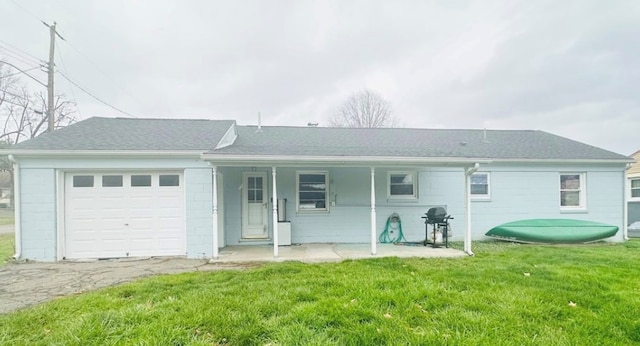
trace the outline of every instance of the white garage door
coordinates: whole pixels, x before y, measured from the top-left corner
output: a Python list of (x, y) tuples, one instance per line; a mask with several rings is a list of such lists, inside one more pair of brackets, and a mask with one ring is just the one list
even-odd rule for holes
[(86, 258), (113, 258), (147, 256), (166, 256), (185, 255), (186, 245), (184, 214), (184, 187), (183, 174), (179, 172), (142, 172), (106, 173), (65, 173), (65, 258), (73, 259)]

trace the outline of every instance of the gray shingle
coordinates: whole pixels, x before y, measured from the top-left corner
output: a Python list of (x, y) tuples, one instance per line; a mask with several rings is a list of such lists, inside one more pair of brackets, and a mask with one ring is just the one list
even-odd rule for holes
[(36, 150), (111, 150), (200, 151), (212, 155), (239, 155), (250, 156), (271, 155), (288, 156), (292, 155), (341, 157), (346, 156), (378, 157), (506, 159), (557, 160), (631, 160), (628, 157), (565, 138), (541, 131), (523, 130), (467, 130), (387, 128), (374, 129), (264, 126), (259, 133), (256, 126), (237, 126), (238, 137), (233, 145), (221, 149), (213, 150), (225, 133), (235, 122), (230, 120), (145, 119), (107, 118), (94, 117), (56, 131), (16, 145), (9, 150), (31, 149)]
[(624, 160), (628, 157), (565, 138), (541, 131), (523, 130), (486, 130), (486, 141), (484, 130), (411, 129), (397, 128), (362, 129), (356, 128), (273, 127), (263, 127), (259, 133), (255, 126), (238, 126), (238, 138), (233, 146), (210, 151), (206, 154), (265, 155), (346, 156), (433, 157), (477, 158), (496, 159), (570, 159), (593, 160)]
[(169, 150), (173, 151), (194, 150), (206, 151), (213, 149), (234, 121), (226, 120), (195, 120), (173, 119), (141, 119), (93, 117), (58, 130), (18, 144), (10, 149), (59, 150)]

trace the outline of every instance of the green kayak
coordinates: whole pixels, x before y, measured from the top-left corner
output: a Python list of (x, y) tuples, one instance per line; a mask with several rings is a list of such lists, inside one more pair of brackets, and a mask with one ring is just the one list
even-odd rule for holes
[(522, 220), (506, 223), (495, 227), (488, 231), (485, 235), (491, 237), (506, 240), (520, 242), (551, 243), (577, 243), (592, 242), (614, 236), (617, 232), (619, 228), (615, 226), (596, 222), (570, 219), (531, 219), (527, 220)]

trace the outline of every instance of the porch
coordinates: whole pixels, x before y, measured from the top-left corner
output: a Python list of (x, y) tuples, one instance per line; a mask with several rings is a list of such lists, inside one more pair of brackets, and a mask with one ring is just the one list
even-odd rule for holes
[(410, 245), (378, 244), (376, 254), (372, 256), (370, 244), (366, 243), (351, 244), (341, 243), (311, 243), (288, 246), (279, 246), (279, 257), (274, 257), (272, 245), (250, 245), (228, 246), (221, 249), (217, 259), (211, 259), (209, 263), (272, 262), (297, 261), (306, 263), (335, 262), (352, 259), (366, 259), (392, 257), (405, 258), (450, 258), (467, 256), (463, 251), (444, 247), (434, 248), (430, 246)]

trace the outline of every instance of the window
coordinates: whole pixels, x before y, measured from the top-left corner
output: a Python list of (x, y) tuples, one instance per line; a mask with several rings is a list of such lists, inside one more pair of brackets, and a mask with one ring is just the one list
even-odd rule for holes
[(150, 187), (151, 185), (151, 175), (131, 175), (131, 186), (134, 187)]
[(327, 172), (297, 172), (297, 179), (298, 211), (328, 211), (327, 202), (328, 189), (327, 188)]
[(103, 175), (102, 178), (102, 186), (105, 187), (122, 187), (123, 185), (123, 176), (121, 175)]
[(417, 177), (416, 172), (388, 172), (388, 198), (399, 199), (417, 199)]
[(159, 186), (179, 186), (179, 175), (159, 175)]
[(584, 192), (585, 184), (585, 175), (582, 173), (569, 173), (567, 174), (560, 174), (560, 205), (562, 209), (583, 209), (586, 207), (585, 190)]
[(248, 203), (264, 203), (263, 194), (263, 177), (259, 176), (248, 176), (247, 179), (248, 186), (247, 187), (247, 192), (248, 196), (247, 197)]
[(489, 173), (473, 173), (470, 178), (470, 189), (471, 197), (478, 199), (485, 199), (490, 197), (490, 178)]
[(90, 175), (75, 175), (77, 176), (73, 176), (73, 187), (93, 187), (94, 185), (94, 176)]
[(633, 178), (632, 180), (631, 178), (630, 185), (631, 190), (630, 197), (633, 199), (640, 199), (640, 178)]

